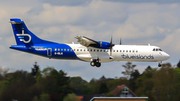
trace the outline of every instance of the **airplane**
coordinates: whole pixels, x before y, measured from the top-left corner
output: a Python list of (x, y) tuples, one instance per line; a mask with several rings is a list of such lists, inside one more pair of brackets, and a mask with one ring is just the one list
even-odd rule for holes
[(99, 67), (101, 66), (101, 63), (116, 61), (127, 61), (148, 62), (158, 62), (158, 66), (161, 67), (162, 61), (166, 60), (170, 58), (170, 56), (159, 47), (155, 46), (147, 45), (124, 45), (120, 44), (116, 45), (112, 43), (112, 36), (110, 42), (100, 41), (96, 41), (85, 36), (77, 36), (75, 37), (79, 43), (80, 44), (75, 44), (73, 41), (71, 44), (59, 43), (49, 41), (38, 38), (37, 36), (30, 31), (22, 20), (18, 18), (11, 18), (10, 21), (17, 45), (12, 45), (11, 44), (10, 49), (12, 49), (29, 53), (49, 58), (50, 59), (57, 59), (76, 60), (80, 60), (88, 62), (90, 62), (90, 65), (94, 67), (94, 66)]

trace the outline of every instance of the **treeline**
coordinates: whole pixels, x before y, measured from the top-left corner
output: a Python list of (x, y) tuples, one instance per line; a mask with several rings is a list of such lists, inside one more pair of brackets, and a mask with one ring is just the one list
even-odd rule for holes
[(151, 68), (149, 65), (141, 75), (139, 72), (140, 71), (133, 69), (137, 66), (132, 64), (131, 62), (127, 62), (123, 67), (125, 68), (125, 71), (121, 73), (125, 75), (124, 77), (116, 78), (106, 78), (103, 76), (99, 79), (93, 79), (88, 83), (89, 82), (85, 82), (79, 77), (72, 77), (77, 79), (75, 80), (70, 83), (72, 88), (78, 90), (76, 91), (80, 90), (82, 94), (95, 94), (104, 93), (104, 96), (109, 96), (107, 97), (114, 96), (110, 92), (114, 89), (119, 85), (125, 84), (128, 87), (139, 97), (149, 97), (149, 101), (179, 101), (180, 99), (180, 90), (179, 92), (180, 84), (180, 68), (172, 66), (170, 63), (162, 64), (162, 67), (160, 68)]
[[(0, 101), (63, 101), (64, 97), (68, 94), (72, 92), (72, 89), (69, 84), (70, 82), (70, 77), (68, 77), (66, 73), (63, 71), (62, 70), (58, 71), (51, 67), (47, 67), (41, 71), (40, 70), (36, 71), (31, 72), (33, 73), (26, 72), (28, 71), (19, 70), (15, 72), (11, 73), (4, 73), (0, 75)], [(35, 63), (34, 68), (33, 66), (32, 70), (35, 70), (40, 67)]]
[(136, 66), (129, 62), (123, 66), (126, 71), (122, 72), (125, 76), (124, 77), (108, 78), (104, 76), (98, 79), (92, 79), (88, 82), (80, 77), (71, 77), (67, 76), (67, 73), (62, 70), (58, 71), (51, 67), (47, 67), (42, 70), (40, 70), (36, 62), (32, 69), (31, 73), (26, 71), (20, 70), (10, 73), (0, 70), (1, 74), (0, 75), (0, 101), (10, 101), (14, 100), (23, 101), (71, 101), (73, 98), (73, 101), (81, 101), (75, 95), (79, 95), (104, 94), (104, 96), (115, 96), (109, 93), (119, 85), (125, 84), (128, 88), (129, 87), (138, 97), (145, 96), (149, 97), (149, 101), (178, 101), (180, 98), (180, 94), (179, 90), (180, 86), (180, 68), (172, 67), (170, 63), (163, 64), (161, 68), (151, 68), (149, 65), (141, 75), (139, 71), (134, 69)]

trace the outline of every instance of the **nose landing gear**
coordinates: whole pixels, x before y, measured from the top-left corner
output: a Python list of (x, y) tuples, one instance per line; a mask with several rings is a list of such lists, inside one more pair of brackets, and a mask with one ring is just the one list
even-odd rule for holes
[(161, 64), (159, 62), (158, 67), (161, 67)]
[(161, 67), (162, 66), (162, 62), (161, 60), (158, 64), (158, 67)]

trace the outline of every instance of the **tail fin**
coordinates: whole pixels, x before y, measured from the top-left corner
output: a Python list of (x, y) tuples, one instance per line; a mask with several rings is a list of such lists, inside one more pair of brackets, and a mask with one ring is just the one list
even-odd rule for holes
[(17, 45), (29, 45), (38, 44), (47, 43), (48, 41), (43, 40), (39, 38), (30, 31), (29, 31), (24, 22), (25, 21), (21, 21), (21, 19), (13, 18), (14, 19), (10, 19), (10, 23), (12, 24), (12, 27), (14, 34)]

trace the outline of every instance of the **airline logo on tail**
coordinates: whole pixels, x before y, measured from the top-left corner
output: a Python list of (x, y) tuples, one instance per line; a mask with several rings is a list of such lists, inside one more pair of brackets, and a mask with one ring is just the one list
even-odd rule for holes
[[(23, 41), (25, 43), (29, 43), (31, 40), (31, 36), (29, 34), (25, 34), (24, 31), (24, 29), (22, 29), (22, 34), (16, 34), (20, 40), (21, 41)], [(24, 40), (27, 39), (27, 38), (24, 37), (28, 37), (28, 39), (28, 40)]]

